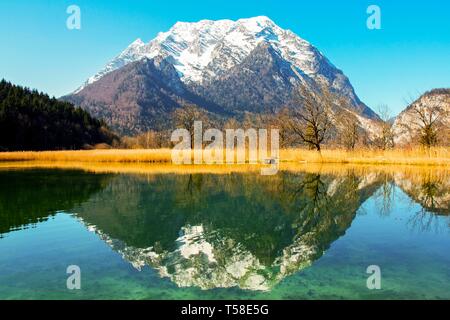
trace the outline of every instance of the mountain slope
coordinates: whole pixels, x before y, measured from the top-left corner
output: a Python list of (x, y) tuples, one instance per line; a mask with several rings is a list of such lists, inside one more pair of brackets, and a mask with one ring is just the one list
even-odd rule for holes
[[(395, 135), (394, 142), (399, 145), (407, 144), (412, 142), (416, 142), (419, 128), (424, 124), (420, 121), (419, 116), (416, 111), (418, 108), (425, 111), (427, 117), (432, 117), (429, 119), (435, 121), (435, 124), (439, 130), (438, 143), (445, 145), (449, 145), (450, 143), (449, 139), (450, 135), (449, 129), (450, 127), (450, 89), (434, 89), (423, 94), (396, 117), (393, 126), (393, 130)], [(432, 115), (429, 111), (437, 108), (441, 109), (437, 112), (436, 110)]]
[[(152, 117), (154, 113), (136, 112), (136, 108), (140, 110), (150, 110), (162, 114), (180, 106), (188, 101), (212, 112), (253, 112), (258, 113), (276, 110), (291, 103), (292, 92), (300, 86), (307, 84), (312, 88), (326, 86), (336, 93), (349, 99), (353, 107), (368, 119), (377, 119), (376, 114), (359, 100), (347, 77), (313, 46), (290, 31), (282, 29), (267, 17), (255, 17), (236, 21), (226, 20), (204, 20), (194, 23), (178, 22), (169, 31), (161, 33), (147, 44), (139, 39), (134, 42), (97, 74), (87, 80), (85, 84), (65, 99), (74, 102), (80, 101), (82, 106), (90, 110), (95, 115), (102, 116), (115, 127), (119, 117), (130, 117), (125, 126), (121, 125), (121, 131), (141, 132), (147, 129), (157, 128), (160, 120)], [(115, 94), (108, 83), (100, 83), (105, 78), (118, 82), (128, 80), (131, 74), (127, 66), (138, 61), (150, 60), (159, 58), (172, 67), (170, 79), (181, 90), (171, 90), (170, 99), (163, 99), (155, 90), (145, 93), (140, 89), (155, 85), (159, 88), (166, 79), (149, 75), (146, 81), (141, 73), (138, 77), (143, 83), (132, 86), (116, 84), (115, 88), (123, 90)], [(129, 97), (145, 95), (145, 99), (129, 98), (131, 115), (126, 115), (120, 99), (125, 95)], [(104, 101), (98, 97), (104, 95), (104, 90), (114, 101)], [(129, 76), (118, 75), (121, 70)], [(156, 93), (156, 98), (150, 97)]]
[(176, 71), (164, 58), (159, 56), (151, 59), (146, 58), (129, 64), (120, 69), (106, 74), (93, 84), (88, 86), (76, 94), (63, 98), (66, 100), (79, 105), (93, 114), (106, 120), (114, 130), (123, 134), (134, 134), (143, 132), (150, 129), (162, 129), (168, 126), (171, 114), (175, 109), (187, 104), (193, 104), (205, 106), (217, 113), (221, 113), (221, 109), (213, 104), (206, 102), (201, 98), (190, 92), (180, 80)]
[(184, 88), (172, 66), (160, 58), (150, 60), (146, 59), (128, 64), (121, 69), (106, 74), (93, 84), (85, 88), (77, 94), (66, 99), (88, 110), (93, 114), (104, 119), (116, 130), (123, 133), (125, 128), (131, 132), (139, 132), (158, 125), (158, 121), (164, 113), (170, 113), (184, 102), (179, 96), (184, 92)]
[(281, 58), (277, 52), (269, 45), (265, 43), (261, 43), (240, 64), (229, 69), (227, 73), (221, 76), (217, 77), (203, 85), (191, 86), (193, 90), (206, 99), (224, 107), (228, 110), (236, 112), (243, 111), (247, 111), (257, 113), (270, 112), (273, 108), (280, 107), (286, 104), (291, 100), (294, 87), (299, 84), (300, 79), (287, 62)]

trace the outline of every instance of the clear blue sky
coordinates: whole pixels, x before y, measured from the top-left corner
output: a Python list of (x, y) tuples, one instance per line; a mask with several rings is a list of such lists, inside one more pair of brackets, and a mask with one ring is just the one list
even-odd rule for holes
[[(348, 76), (360, 98), (374, 110), (380, 104), (388, 104), (395, 115), (405, 107), (405, 99), (436, 87), (450, 87), (450, 0), (411, 1), (399, 0), (351, 0), (335, 1), (269, 0), (183, 1), (175, 0), (159, 1), (81, 0), (64, 1), (58, 0), (0, 0), (0, 76), (15, 83), (39, 89), (52, 95), (59, 96), (71, 92), (119, 53), (130, 43), (140, 36), (146, 43), (160, 31), (166, 31), (177, 21), (197, 21), (203, 19), (235, 19), (261, 15), (266, 15), (283, 28), (290, 29), (314, 45)], [(81, 8), (82, 30), (68, 30), (66, 26), (66, 7), (75, 3)], [(381, 7), (382, 30), (370, 30), (366, 28), (366, 9), (371, 3)]]

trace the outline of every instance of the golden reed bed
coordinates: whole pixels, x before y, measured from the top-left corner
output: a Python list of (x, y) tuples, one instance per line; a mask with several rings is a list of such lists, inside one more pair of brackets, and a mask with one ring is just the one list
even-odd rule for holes
[(3, 170), (20, 170), (39, 169), (62, 170), (79, 170), (96, 174), (127, 174), (145, 176), (148, 178), (161, 174), (191, 175), (200, 174), (216, 174), (220, 175), (239, 174), (255, 174), (263, 179), (276, 179), (279, 173), (284, 172), (298, 173), (327, 174), (337, 176), (345, 176), (352, 174), (370, 177), (376, 177), (382, 175), (393, 177), (399, 175), (406, 177), (415, 184), (420, 185), (425, 181), (447, 181), (450, 174), (449, 168), (440, 166), (402, 165), (381, 165), (359, 164), (313, 163), (303, 163), (285, 162), (280, 164), (277, 173), (274, 175), (265, 176), (260, 174), (261, 165), (251, 165), (247, 164), (239, 165), (176, 165), (168, 163), (143, 163), (131, 162), (127, 163), (109, 162), (84, 162), (54, 161), (50, 162), (32, 161), (18, 161), (14, 162), (0, 162), (0, 172)]
[[(429, 151), (417, 148), (413, 149), (375, 150), (364, 149), (349, 151), (334, 149), (323, 150), (320, 156), (316, 151), (303, 149), (284, 149), (280, 150), (280, 162), (301, 163), (330, 163), (353, 164), (384, 164), (450, 166), (450, 148), (445, 148), (433, 148)], [(171, 163), (171, 149), (109, 149), (107, 150), (52, 151), (32, 152), (0, 152), (0, 162), (85, 162), (94, 163), (98, 162), (103, 163)]]

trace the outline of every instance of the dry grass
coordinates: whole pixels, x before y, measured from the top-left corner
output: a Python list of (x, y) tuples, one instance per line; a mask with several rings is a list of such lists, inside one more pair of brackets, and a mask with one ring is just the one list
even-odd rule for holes
[[(450, 165), (450, 148), (433, 148), (429, 152), (418, 148), (414, 149), (376, 150), (363, 149), (352, 151), (348, 151), (337, 149), (333, 149), (323, 150), (321, 157), (316, 151), (301, 149), (286, 149), (280, 150), (280, 161), (294, 163), (330, 163), (353, 164), (376, 164), (419, 165), (447, 166)], [(112, 149), (108, 150), (53, 151), (33, 152), (0, 152), (0, 162), (31, 162), (78, 162), (101, 163), (171, 163), (171, 149)]]
[(56, 161), (60, 162), (64, 161), (73, 162), (116, 162), (120, 163), (133, 162), (162, 163), (171, 162), (171, 149), (106, 149), (104, 150), (88, 150), (66, 151), (50, 151), (34, 152), (30, 151), (18, 152), (0, 152), (0, 161)]
[(348, 151), (339, 149), (333, 149), (323, 150), (321, 156), (314, 150), (295, 149), (288, 149), (280, 150), (280, 160), (288, 162), (323, 163), (334, 163), (369, 164), (373, 165), (386, 164), (411, 165), (434, 165), (445, 166), (450, 165), (450, 148), (438, 147), (440, 148), (433, 148), (429, 151), (420, 148), (402, 149), (384, 150), (360, 149), (352, 151)]
[[(82, 170), (87, 172), (98, 173), (129, 174), (146, 174), (150, 175), (159, 174), (221, 174), (244, 173), (260, 173), (260, 169), (264, 166), (247, 164), (237, 165), (175, 165), (168, 163), (144, 163), (130, 162), (126, 163), (110, 162), (89, 162), (51, 161), (47, 162), (41, 161), (17, 161), (15, 162), (0, 162), (0, 169), (12, 170), (41, 169)], [(393, 175), (401, 173), (407, 176), (423, 180), (423, 176), (428, 175), (441, 175), (448, 177), (449, 171), (447, 167), (438, 166), (404, 165), (381, 165), (359, 164), (314, 163), (304, 163), (284, 162), (279, 165), (278, 172), (297, 172), (330, 174), (338, 176), (341, 175), (346, 175), (350, 172), (361, 175), (374, 174), (372, 173)]]
[(0, 162), (0, 169), (34, 169), (38, 168), (49, 169), (77, 169), (95, 173), (138, 174), (221, 174), (242, 173), (259, 172), (261, 165), (251, 165), (247, 164), (239, 165), (176, 165), (169, 163), (158, 163), (130, 162), (126, 163), (110, 162), (84, 162), (54, 161), (50, 162), (40, 161), (29, 161), (17, 162)]

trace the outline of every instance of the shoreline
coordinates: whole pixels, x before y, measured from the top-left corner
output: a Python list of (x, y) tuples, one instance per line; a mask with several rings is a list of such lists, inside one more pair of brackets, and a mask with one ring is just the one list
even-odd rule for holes
[[(381, 150), (361, 149), (350, 151), (338, 149), (324, 149), (321, 156), (316, 151), (304, 149), (280, 149), (279, 154), (279, 164), (350, 164), (373, 165), (408, 165), (446, 167), (450, 166), (450, 148), (436, 147), (428, 151), (417, 149), (405, 149)], [(28, 151), (0, 152), (0, 164), (16, 163), (25, 163), (29, 164), (42, 162), (53, 163), (69, 163), (132, 164), (159, 164), (172, 165), (171, 149), (165, 149), (108, 149), (86, 150), (44, 151)], [(201, 164), (201, 166), (223, 166), (227, 167), (244, 165), (253, 166), (261, 166), (265, 164), (236, 164), (224, 164)]]

